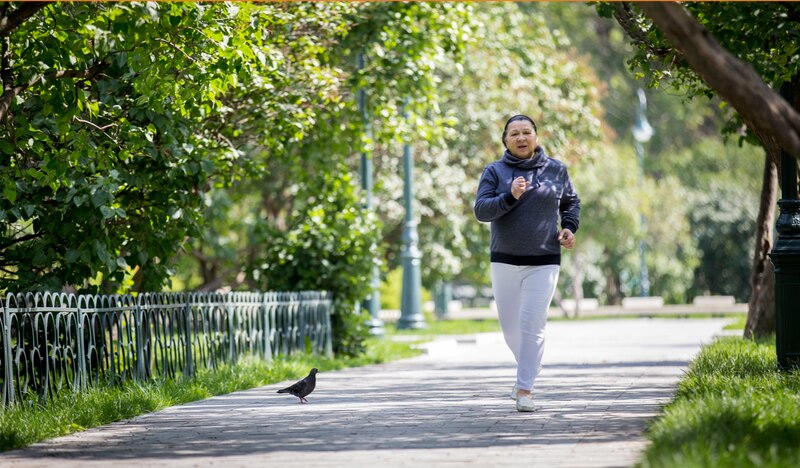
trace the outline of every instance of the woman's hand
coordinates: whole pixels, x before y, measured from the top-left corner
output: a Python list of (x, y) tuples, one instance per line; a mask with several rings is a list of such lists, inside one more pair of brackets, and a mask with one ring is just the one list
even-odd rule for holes
[(512, 196), (518, 200), (527, 189), (528, 183), (524, 177), (520, 176), (512, 181), (511, 190)]
[(569, 249), (573, 248), (575, 243), (575, 236), (570, 230), (565, 228), (566, 229), (562, 229), (558, 237), (558, 239), (561, 245), (566, 248)]

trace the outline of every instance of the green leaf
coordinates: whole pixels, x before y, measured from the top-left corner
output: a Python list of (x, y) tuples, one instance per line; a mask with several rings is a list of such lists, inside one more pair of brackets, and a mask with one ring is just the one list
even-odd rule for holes
[(14, 148), (11, 144), (11, 143), (4, 139), (0, 139), (0, 152), (7, 155), (13, 155), (14, 153)]
[(80, 251), (74, 249), (70, 249), (66, 251), (65, 256), (65, 261), (68, 263), (73, 263), (79, 260), (80, 256)]
[(91, 196), (91, 201), (93, 206), (98, 207), (98, 208), (104, 205), (110, 198), (109, 194), (103, 190), (98, 188), (94, 190)]
[(17, 194), (16, 185), (12, 182), (7, 181), (4, 187), (3, 191), (4, 195), (9, 202), (9, 203), (13, 204), (15, 203)]
[(99, 207), (102, 214), (104, 220), (112, 218), (116, 215), (116, 210), (110, 208), (104, 205)]

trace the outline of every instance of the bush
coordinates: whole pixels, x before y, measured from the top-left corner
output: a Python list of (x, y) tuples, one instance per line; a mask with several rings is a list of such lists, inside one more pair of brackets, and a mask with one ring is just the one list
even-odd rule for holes
[(334, 292), (333, 328), (334, 332), (334, 353), (350, 356), (360, 354), (364, 349), (363, 343), (369, 333), (365, 315), (357, 305), (370, 293), (370, 279), (372, 270), (381, 257), (379, 253), (380, 231), (376, 217), (362, 208), (347, 168), (343, 164), (339, 169), (315, 174), (315, 184), (301, 184), (289, 229), (284, 232), (264, 225), (254, 234), (265, 248), (263, 255), (252, 262), (248, 273), (255, 283), (270, 290), (292, 291), (307, 290), (324, 290)]

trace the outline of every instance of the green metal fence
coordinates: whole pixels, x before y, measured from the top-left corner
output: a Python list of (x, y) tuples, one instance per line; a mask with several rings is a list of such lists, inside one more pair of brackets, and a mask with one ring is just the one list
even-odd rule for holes
[(8, 294), (2, 304), (0, 318), (2, 353), (0, 357), (0, 382), (3, 406), (30, 395), (37, 395), (41, 402), (61, 390), (69, 389), (75, 392), (99, 384), (114, 384), (129, 380), (147, 380), (155, 377), (174, 378), (177, 374), (192, 375), (197, 368), (214, 368), (223, 363), (234, 363), (240, 356), (251, 355), (267, 359), (276, 356), (308, 351), (328, 355), (332, 354), (331, 296), (328, 292), (310, 292), (146, 293), (137, 295), (80, 295), (61, 293)]

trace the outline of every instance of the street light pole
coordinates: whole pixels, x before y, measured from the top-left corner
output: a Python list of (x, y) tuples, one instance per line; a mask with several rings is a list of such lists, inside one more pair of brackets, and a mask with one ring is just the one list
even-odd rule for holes
[[(775, 305), (776, 351), (779, 367), (784, 370), (788, 370), (800, 367), (800, 305), (800, 233), (800, 200), (798, 200), (797, 179), (797, 160), (781, 148), (781, 189), (782, 197), (778, 202), (780, 214), (776, 222), (777, 238), (773, 248), (769, 255), (775, 267)], [(781, 94), (787, 102), (794, 106), (791, 84), (786, 81), (781, 88)]]
[[(371, 335), (381, 336), (385, 334), (383, 321), (379, 318), (380, 302), (380, 275), (378, 265), (373, 263), (370, 279), (371, 294), (364, 301), (364, 307), (369, 312), (370, 318), (368, 324)], [(366, 149), (361, 154), (361, 187), (365, 194), (365, 210), (372, 211), (373, 207), (372, 198), (373, 176), (373, 162), (371, 156)], [(366, 104), (366, 93), (362, 86), (358, 91), (358, 103), (364, 127), (364, 132), (370, 141), (372, 137), (372, 130)], [(357, 66), (360, 71), (364, 68), (364, 58), (363, 54), (358, 54), (357, 59)]]
[[(632, 132), (635, 142), (635, 147), (639, 168), (638, 182), (641, 189), (644, 178), (644, 148), (643, 144), (650, 140), (654, 133), (653, 129), (647, 120), (646, 115), (646, 96), (643, 89), (638, 89), (638, 95), (639, 105), (637, 113), (636, 124), (632, 127)], [(649, 277), (646, 260), (646, 240), (644, 236), (640, 242), (640, 282), (641, 288), (640, 295), (647, 298), (650, 294), (650, 286)], [(640, 214), (640, 219), (643, 231), (646, 231), (646, 217), (643, 211)]]
[[(414, 218), (413, 203), (414, 192), (413, 187), (413, 157), (410, 143), (407, 136), (403, 148), (405, 218), (402, 238), (403, 242), (403, 250), (401, 254), (403, 269), (403, 277), (401, 303), (401, 315), (398, 321), (397, 329), (416, 329), (427, 328), (421, 309), (421, 275), (420, 271), (421, 255), (418, 246), (417, 222)], [(408, 113), (407, 109), (408, 99), (406, 99), (403, 111), (403, 118), (408, 122)]]

